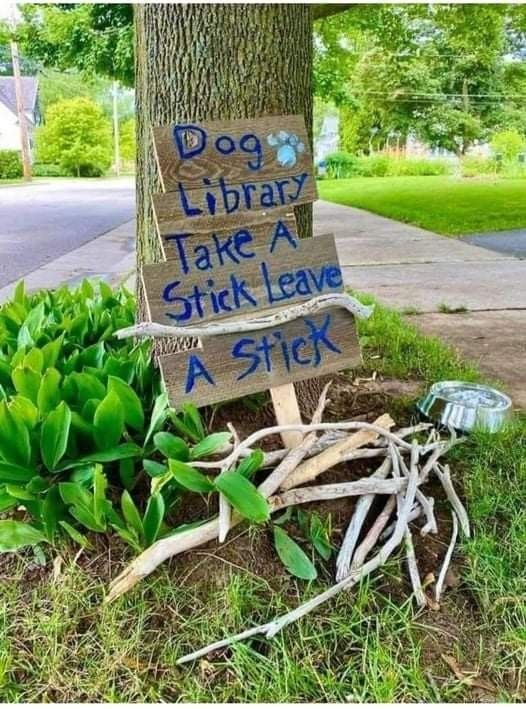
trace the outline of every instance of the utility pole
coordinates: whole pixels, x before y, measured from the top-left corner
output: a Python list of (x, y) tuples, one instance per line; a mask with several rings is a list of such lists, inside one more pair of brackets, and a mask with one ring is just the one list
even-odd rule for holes
[(118, 86), (117, 81), (114, 80), (112, 85), (113, 105), (113, 123), (114, 145), (114, 154), (115, 172), (118, 177), (120, 174), (120, 163), (119, 140), (119, 132), (118, 109), (117, 97), (118, 95)]
[(18, 47), (16, 41), (11, 41), (11, 50), (15, 91), (17, 115), (20, 129), (21, 150), (24, 179), (29, 182), (32, 178), (31, 163), (26, 115), (24, 105), (23, 91), (19, 63)]

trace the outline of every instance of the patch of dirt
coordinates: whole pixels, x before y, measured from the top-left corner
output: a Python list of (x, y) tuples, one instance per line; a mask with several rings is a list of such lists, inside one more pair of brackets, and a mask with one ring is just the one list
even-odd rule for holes
[[(274, 550), (271, 529), (250, 529), (243, 523), (233, 530), (224, 544), (210, 543), (168, 561), (164, 567), (178, 585), (187, 587), (191, 584), (199, 595), (206, 595), (206, 589), (226, 586), (233, 572), (244, 571), (259, 577), (272, 589), (290, 596), (291, 605), (298, 602), (298, 582), (287, 575)], [(456, 561), (451, 570), (440, 607), (433, 603), (418, 614), (424, 665), (429, 668), (430, 681), (440, 686), (458, 680), (442, 657), (458, 654), (462, 659), (462, 666), (477, 668), (480, 643), (485, 643), (490, 666), (492, 649), (491, 638), (481, 638), (479, 613), (462, 581), (462, 570)], [(345, 375), (334, 376), (325, 417), (327, 421), (354, 419), (371, 421), (387, 411), (392, 414), (398, 426), (409, 425), (417, 420), (416, 412), (395, 397), (413, 397), (421, 391), (421, 383), (375, 378), (351, 381)], [(425, 592), (433, 599), (434, 584), (449, 542), (451, 530), (451, 518), (439, 484), (430, 480), (428, 490), (435, 499), (439, 534), (423, 537), (414, 533), (415, 550), (422, 579), (429, 583)], [(93, 550), (81, 553), (76, 563), (95, 579), (107, 584), (133, 558), (130, 549), (115, 536), (90, 535)], [(208, 410), (208, 417), (213, 417), (213, 431), (225, 430), (227, 422), (231, 422), (242, 438), (259, 428), (274, 424), (272, 409), (268, 403), (248, 409), (238, 403), (224, 406), (213, 412)], [(323, 517), (331, 516), (334, 544), (338, 549), (355, 504), (354, 497), (301, 506), (306, 511), (314, 510)], [(0, 577), (5, 580), (18, 574), (17, 581), (25, 584), (29, 590), (50, 575), (50, 565), (43, 567), (27, 564), (20, 579), (20, 566), (13, 555), (0, 555)], [(378, 459), (365, 459), (342, 464), (320, 475), (319, 484), (353, 480), (371, 473), (378, 465)], [(175, 514), (174, 523), (188, 522), (211, 516), (217, 510), (201, 495), (187, 495), (184, 506)], [(383, 574), (378, 586), (386, 596), (401, 604), (411, 595), (411, 589), (402, 560), (398, 579)], [(466, 684), (466, 697), (480, 701), (482, 688)], [(334, 583), (334, 556), (325, 568), (327, 584)], [(369, 516), (368, 525), (374, 519), (387, 498), (378, 498)], [(265, 451), (282, 446), (279, 436), (265, 441)], [(302, 537), (294, 523), (288, 523), (288, 530), (297, 538)], [(486, 688), (483, 701), (497, 698)], [(61, 554), (72, 559), (76, 551), (65, 549)]]

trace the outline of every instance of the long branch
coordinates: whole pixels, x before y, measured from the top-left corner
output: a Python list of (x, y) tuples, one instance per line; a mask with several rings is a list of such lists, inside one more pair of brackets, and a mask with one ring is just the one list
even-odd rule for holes
[(115, 336), (119, 339), (131, 337), (185, 337), (200, 338), (253, 331), (277, 326), (291, 321), (306, 315), (311, 315), (328, 308), (341, 307), (357, 317), (367, 319), (373, 313), (373, 306), (366, 306), (348, 294), (326, 294), (311, 299), (301, 304), (282, 309), (274, 313), (264, 316), (241, 320), (227, 320), (223, 322), (209, 323), (205, 325), (188, 326), (165, 325), (149, 322), (142, 322), (116, 331)]

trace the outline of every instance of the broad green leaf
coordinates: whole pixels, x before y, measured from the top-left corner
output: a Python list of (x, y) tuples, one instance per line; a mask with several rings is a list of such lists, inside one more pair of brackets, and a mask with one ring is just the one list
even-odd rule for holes
[(196, 460), (210, 456), (224, 448), (232, 440), (232, 434), (228, 432), (220, 432), (211, 434), (202, 439), (199, 443), (192, 448), (190, 454), (192, 459)]
[(49, 367), (45, 372), (41, 380), (37, 396), (37, 407), (44, 416), (59, 405), (61, 398), (60, 386), (61, 374), (54, 367)]
[(59, 523), (62, 527), (74, 541), (82, 547), (91, 548), (91, 545), (86, 537), (80, 532), (67, 522), (63, 520), (60, 520)]
[(188, 403), (183, 406), (184, 423), (185, 421), (186, 426), (192, 428), (198, 441), (203, 439), (206, 435), (206, 433), (202, 418), (197, 408), (194, 404)]
[(185, 463), (177, 460), (169, 460), (169, 469), (176, 481), (183, 487), (194, 492), (203, 493), (207, 493), (214, 490), (214, 486), (208, 477)]
[(329, 560), (332, 554), (332, 545), (331, 545), (327, 528), (317, 514), (311, 514), (310, 519), (308, 535), (308, 538), (316, 550), (325, 561)]
[(13, 293), (12, 300), (16, 303), (21, 305), (25, 305), (26, 299), (25, 283), (24, 280), (20, 280), (17, 284)]
[(46, 541), (45, 535), (38, 529), (26, 523), (13, 520), (0, 520), (0, 551), (5, 552), (16, 551), (27, 546), (32, 546)]
[(35, 475), (29, 482), (26, 486), (27, 491), (34, 494), (39, 494), (49, 489), (51, 483), (49, 480), (39, 475)]
[(81, 411), (82, 417), (84, 419), (90, 423), (92, 423), (94, 418), (95, 412), (101, 402), (101, 399), (88, 399), (84, 404)]
[(122, 484), (124, 488), (128, 490), (132, 490), (137, 482), (137, 478), (135, 472), (135, 462), (130, 458), (129, 458), (119, 460), (119, 477)]
[(124, 410), (118, 395), (111, 390), (104, 398), (96, 409), (93, 421), (95, 441), (100, 450), (107, 450), (117, 445), (121, 439), (124, 429)]
[(91, 493), (78, 482), (61, 482), (59, 485), (59, 491), (62, 499), (66, 505), (70, 506), (83, 507), (89, 510), (93, 505), (93, 497)]
[(12, 372), (12, 379), (16, 391), (36, 404), (41, 378), (40, 374), (28, 366), (17, 366)]
[(168, 432), (159, 432), (154, 435), (154, 444), (157, 450), (161, 452), (165, 457), (177, 460), (186, 461), (189, 459), (189, 451), (188, 447), (183, 439)]
[(107, 480), (102, 470), (101, 465), (96, 465), (94, 474), (93, 491), (93, 514), (98, 523), (103, 523), (105, 509), (106, 497)]
[(168, 398), (166, 392), (162, 392), (156, 399), (154, 405), (148, 430), (144, 442), (145, 447), (152, 436), (160, 427), (164, 422), (168, 413)]
[(112, 525), (116, 533), (130, 546), (136, 551), (140, 551), (144, 548), (137, 537), (135, 530), (128, 528), (123, 528), (116, 525)]
[(127, 490), (122, 492), (121, 501), (121, 508), (123, 516), (128, 526), (135, 531), (140, 540), (143, 536), (144, 532), (142, 518), (131, 496)]
[(237, 473), (249, 479), (259, 470), (264, 460), (264, 453), (259, 449), (252, 451), (246, 458), (244, 458), (236, 469)]
[(73, 429), (87, 437), (92, 440), (93, 429), (92, 425), (85, 420), (81, 415), (74, 411), (72, 411), (71, 425)]
[(24, 357), (23, 361), (23, 365), (29, 367), (40, 374), (43, 370), (44, 360), (43, 354), (41, 350), (37, 348), (32, 348)]
[(19, 504), (17, 499), (9, 495), (5, 490), (5, 488), (0, 488), (0, 512), (4, 512), (11, 509)]
[(106, 526), (105, 522), (99, 521), (97, 520), (91, 511), (82, 507), (70, 507), (70, 514), (85, 527), (90, 530), (96, 532), (103, 532), (106, 530)]
[(149, 476), (153, 478), (163, 475), (167, 472), (168, 469), (167, 466), (152, 460), (144, 459), (143, 464), (144, 469)]
[(83, 404), (90, 399), (97, 399), (101, 400), (105, 397), (106, 391), (104, 386), (98, 378), (92, 374), (85, 372), (73, 372), (70, 376), (76, 387), (78, 401)]
[(59, 488), (55, 485), (47, 492), (42, 505), (42, 515), (44, 527), (48, 540), (52, 541), (57, 529), (60, 518), (65, 514), (65, 507), (61, 498)]
[(279, 526), (274, 526), (273, 530), (275, 547), (280, 559), (288, 571), (293, 575), (299, 578), (307, 580), (313, 580), (317, 577), (317, 573), (316, 569), (301, 547)]
[(136, 444), (132, 442), (127, 442), (104, 451), (90, 453), (76, 460), (71, 460), (65, 461), (56, 468), (57, 471), (62, 471), (76, 467), (84, 463), (105, 463), (128, 458), (140, 457), (144, 451)]
[(61, 402), (57, 408), (50, 412), (44, 421), (41, 431), (41, 439), (40, 443), (42, 459), (48, 470), (54, 471), (57, 465), (62, 458), (66, 450), (71, 421), (71, 411), (65, 402)]
[(35, 495), (31, 492), (26, 487), (10, 483), (6, 483), (5, 488), (7, 493), (18, 500), (27, 501), (32, 501), (36, 499)]
[(39, 413), (38, 409), (31, 400), (19, 394), (12, 398), (8, 408), (18, 417), (22, 419), (28, 428), (30, 430), (34, 429), (39, 419)]
[(270, 515), (269, 505), (266, 500), (252, 483), (244, 476), (234, 470), (232, 471), (225, 471), (215, 478), (214, 483), (215, 487), (225, 496), (235, 509), (244, 517), (252, 521), (260, 523), (268, 520)]
[(16, 464), (24, 467), (29, 465), (31, 457), (31, 449), (29, 431), (25, 423), (18, 413), (10, 410), (5, 401), (0, 401), (0, 456), (7, 462)]
[(108, 391), (112, 391), (116, 393), (120, 400), (124, 410), (124, 419), (126, 424), (138, 431), (142, 431), (144, 427), (144, 413), (141, 401), (133, 389), (125, 382), (121, 379), (114, 376), (108, 376)]
[(19, 484), (29, 482), (35, 475), (37, 471), (12, 464), (0, 460), (0, 483), (10, 482)]
[(64, 339), (64, 333), (61, 333), (60, 337), (48, 343), (42, 347), (42, 351), (44, 362), (43, 366), (45, 370), (50, 367), (55, 367), (60, 354)]
[(145, 542), (147, 546), (151, 545), (156, 539), (162, 524), (165, 511), (165, 506), (162, 494), (158, 493), (151, 496), (147, 505), (143, 520), (144, 536)]
[(101, 341), (85, 349), (80, 355), (80, 360), (83, 365), (90, 367), (101, 368), (104, 360), (105, 348), (104, 342)]

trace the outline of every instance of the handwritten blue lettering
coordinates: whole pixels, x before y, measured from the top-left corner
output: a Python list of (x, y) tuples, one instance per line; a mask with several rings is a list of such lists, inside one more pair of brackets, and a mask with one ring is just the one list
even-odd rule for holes
[(194, 354), (189, 357), (187, 374), (185, 386), (185, 393), (188, 394), (193, 390), (196, 380), (201, 377), (205, 379), (210, 385), (214, 386), (215, 382), (205, 366), (197, 355)]

